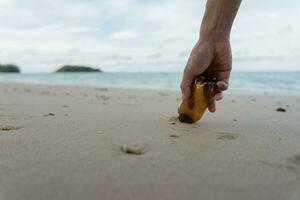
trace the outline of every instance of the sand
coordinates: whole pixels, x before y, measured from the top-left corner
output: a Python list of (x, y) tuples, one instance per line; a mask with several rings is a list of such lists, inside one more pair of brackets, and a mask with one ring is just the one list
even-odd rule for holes
[[(66, 86), (39, 86), (15, 84), (0, 84), (0, 126), (19, 127), (11, 130), (0, 130), (0, 200), (30, 200), (53, 199), (61, 200), (104, 199), (120, 200), (163, 199), (170, 200), (195, 199), (234, 200), (273, 199), (300, 200), (300, 107), (299, 96), (246, 95), (237, 95), (227, 94), (222, 102), (218, 102), (218, 110), (216, 114), (206, 113), (202, 121), (195, 124), (181, 124), (176, 121), (176, 110), (179, 103), (180, 92), (166, 91), (138, 90)], [(123, 151), (124, 147), (133, 147), (141, 152), (136, 154)], [(277, 107), (283, 107), (287, 112), (276, 112)]]

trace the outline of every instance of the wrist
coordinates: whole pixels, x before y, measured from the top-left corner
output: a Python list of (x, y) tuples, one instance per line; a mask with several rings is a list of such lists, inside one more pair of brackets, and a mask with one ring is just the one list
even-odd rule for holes
[(200, 34), (200, 40), (207, 40), (215, 42), (228, 42), (230, 39), (230, 30), (221, 30), (217, 28), (211, 27), (209, 27), (204, 24), (201, 25)]
[(229, 41), (230, 37), (231, 28), (241, 0), (207, 0), (206, 8), (205, 13), (202, 20), (200, 32), (200, 38), (211, 39), (209, 40), (218, 41)]

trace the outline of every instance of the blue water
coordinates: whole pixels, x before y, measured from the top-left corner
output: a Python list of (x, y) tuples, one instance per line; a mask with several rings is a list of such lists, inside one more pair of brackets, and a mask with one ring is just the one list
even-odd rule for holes
[[(47, 74), (0, 74), (0, 82), (26, 83), (35, 84), (67, 85), (98, 86), (126, 88), (164, 89), (179, 90), (179, 84), (181, 80), (181, 73), (172, 72), (170, 73), (69, 73)], [(300, 72), (233, 72), (231, 76), (230, 88), (229, 92), (234, 93), (255, 93), (259, 94), (265, 92), (277, 94), (300, 95)]]

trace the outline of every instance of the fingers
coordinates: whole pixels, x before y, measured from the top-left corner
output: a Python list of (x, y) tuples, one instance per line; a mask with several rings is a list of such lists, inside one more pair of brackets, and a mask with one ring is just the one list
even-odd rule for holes
[(228, 89), (228, 82), (226, 81), (218, 81), (217, 83), (217, 87), (216, 94), (211, 98), (214, 100), (219, 101), (223, 99), (223, 95), (222, 92)]
[(214, 112), (216, 111), (216, 105), (215, 101), (219, 101), (223, 99), (223, 94), (222, 92), (228, 89), (228, 81), (226, 80), (222, 80), (217, 82), (217, 89), (216, 93), (212, 98), (211, 102), (209, 102), (208, 106), (208, 110), (213, 113)]
[(219, 101), (223, 99), (223, 95), (220, 91), (219, 93), (217, 93), (212, 97), (212, 101), (213, 100)]
[(196, 76), (201, 74), (206, 70), (209, 65), (211, 61), (212, 55), (209, 50), (209, 48), (204, 48), (197, 46), (195, 46), (192, 51), (190, 55), (184, 71), (182, 80), (181, 84), (182, 98), (183, 100), (187, 100), (190, 96), (191, 92), (191, 88), (190, 87), (193, 81)]
[(224, 91), (228, 89), (228, 81), (226, 80), (220, 80), (222, 81), (218, 81), (217, 84), (217, 88), (222, 91)]
[(192, 70), (185, 69), (184, 71), (183, 78), (181, 84), (182, 98), (182, 100), (187, 100), (189, 97), (191, 93), (191, 89), (190, 87), (195, 76)]
[(208, 110), (213, 113), (217, 110), (216, 109), (215, 100), (211, 100), (213, 101), (209, 102), (208, 106)]

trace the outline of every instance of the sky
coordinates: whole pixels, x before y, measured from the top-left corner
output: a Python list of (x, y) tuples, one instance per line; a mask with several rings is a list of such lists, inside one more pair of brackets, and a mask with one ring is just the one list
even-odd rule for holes
[[(204, 12), (206, 0), (71, 0), (0, 0), (0, 64), (12, 63), (19, 65), (24, 73), (35, 73), (52, 72), (64, 64), (84, 65), (98, 67), (105, 71), (181, 71), (185, 65), (191, 49), (198, 39), (200, 23)], [(234, 60), (233, 65), (233, 70), (300, 70), (300, 0), (294, 0), (285, 1), (279, 0), (244, 0), (237, 16), (232, 30), (231, 39)]]

